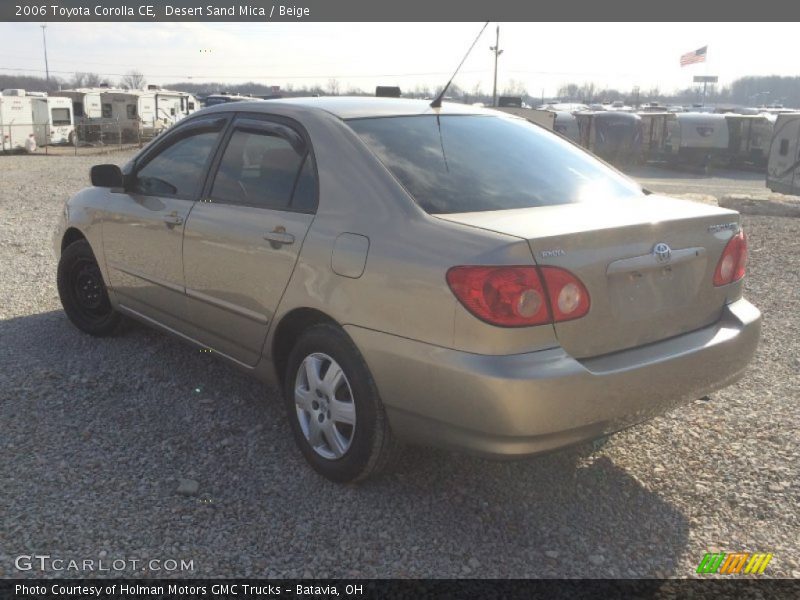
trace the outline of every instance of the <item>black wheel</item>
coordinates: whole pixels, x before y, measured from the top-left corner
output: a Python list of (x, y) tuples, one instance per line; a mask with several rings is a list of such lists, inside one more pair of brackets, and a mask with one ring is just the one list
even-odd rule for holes
[(69, 245), (62, 253), (57, 272), (57, 282), (60, 299), (65, 312), (72, 323), (80, 330), (95, 336), (106, 336), (115, 332), (123, 317), (111, 306), (101, 272), (88, 242), (82, 239)]
[(343, 330), (333, 324), (318, 324), (301, 333), (289, 356), (284, 384), (284, 396), (287, 413), (295, 440), (306, 459), (317, 472), (335, 482), (355, 482), (366, 479), (382, 471), (396, 454), (397, 446), (392, 436), (375, 383), (361, 354)]

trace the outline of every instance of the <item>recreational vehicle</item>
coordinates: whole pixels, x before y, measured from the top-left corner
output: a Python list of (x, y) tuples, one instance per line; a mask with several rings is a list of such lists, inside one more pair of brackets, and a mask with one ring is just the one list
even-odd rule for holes
[(713, 163), (719, 163), (726, 162), (729, 156), (729, 137), (726, 119), (724, 115), (709, 113), (688, 112), (676, 114), (676, 119), (668, 124), (668, 138), (666, 146), (673, 160), (699, 166), (706, 167)]
[(73, 110), (73, 117), (76, 122), (80, 120), (91, 119), (100, 119), (102, 116), (102, 112), (100, 94), (108, 90), (108, 88), (80, 88), (73, 90), (64, 90), (52, 93), (50, 97), (65, 97), (71, 99)]
[(4, 90), (0, 96), (0, 150), (5, 151), (24, 149), (26, 141), (30, 135), (34, 133), (32, 118), (32, 98), (25, 95), (25, 90), (14, 89), (12, 90)]
[(652, 111), (645, 107), (644, 112), (638, 113), (641, 120), (642, 130), (641, 159), (644, 161), (669, 159), (671, 153), (677, 152), (677, 148), (667, 146), (668, 135), (670, 130), (671, 124), (676, 121), (676, 114), (664, 111), (660, 112)]
[(150, 124), (155, 122), (155, 103), (152, 94), (142, 97), (138, 91), (115, 90), (105, 90), (101, 95), (101, 124), (105, 126), (110, 140), (123, 141), (132, 141), (137, 139), (140, 134), (140, 124), (144, 124), (143, 127), (154, 126)]
[(747, 164), (764, 168), (767, 163), (769, 148), (776, 119), (774, 115), (750, 115), (727, 113), (725, 115), (728, 128), (730, 162), (734, 165), (743, 165)]
[(555, 116), (555, 112), (547, 110), (542, 110), (527, 108), (513, 107), (508, 106), (504, 107), (496, 107), (494, 110), (521, 117), (531, 122), (542, 126), (551, 131), (554, 131)]
[(774, 131), (769, 151), (766, 184), (768, 188), (774, 192), (786, 194), (800, 195), (800, 112), (789, 113), (785, 112), (777, 115)]
[(32, 98), (33, 129), (37, 145), (41, 146), (53, 144), (74, 144), (75, 130), (73, 116), (73, 105), (71, 100), (65, 97), (48, 96)]
[(580, 138), (580, 133), (576, 117), (570, 111), (554, 111), (554, 131), (574, 142), (578, 143)]
[(620, 165), (629, 164), (638, 160), (642, 141), (642, 120), (640, 116), (629, 112), (607, 111), (603, 112), (586, 112), (576, 113), (580, 135), (580, 144), (598, 156), (613, 164)]
[(134, 92), (139, 95), (139, 114), (143, 127), (153, 129), (156, 134), (199, 109), (199, 103), (193, 95), (185, 92), (165, 90), (156, 85), (149, 85), (146, 90)]

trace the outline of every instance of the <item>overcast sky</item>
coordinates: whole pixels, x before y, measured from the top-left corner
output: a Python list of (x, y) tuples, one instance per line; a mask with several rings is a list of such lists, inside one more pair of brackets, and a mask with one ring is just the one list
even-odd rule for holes
[[(270, 85), (326, 85), (331, 76), (338, 79), (342, 93), (353, 85), (369, 91), (381, 83), (411, 90), (417, 83), (433, 87), (445, 83), (480, 29), (481, 23), (238, 23), (51, 23), (46, 30), (50, 73), (66, 78), (76, 71), (98, 72), (115, 81), (130, 68), (142, 71), (150, 84), (174, 81), (224, 81), (234, 90), (236, 82), (251, 80)], [(501, 91), (512, 79), (523, 83), (531, 95), (554, 95), (559, 84), (591, 82), (627, 90), (636, 85), (645, 90), (658, 85), (663, 92), (691, 85), (692, 75), (718, 75), (723, 85), (743, 75), (800, 75), (800, 37), (795, 23), (619, 23), (500, 23), (500, 46), (504, 51), (499, 64), (498, 87)], [(41, 31), (36, 23), (0, 23), (0, 74), (21, 73), (44, 75)], [(455, 82), (471, 92), (477, 84), (491, 94), (495, 23), (489, 25)], [(680, 68), (679, 56), (708, 44), (708, 62)]]

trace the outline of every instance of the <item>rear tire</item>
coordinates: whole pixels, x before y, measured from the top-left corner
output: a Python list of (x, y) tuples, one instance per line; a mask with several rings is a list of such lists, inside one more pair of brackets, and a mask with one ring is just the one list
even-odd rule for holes
[(362, 481), (383, 471), (396, 455), (398, 447), (392, 435), (376, 385), (362, 356), (351, 340), (341, 328), (332, 324), (317, 324), (301, 333), (289, 355), (284, 384), (284, 401), (295, 441), (308, 462), (318, 473), (335, 482), (348, 483)]
[(65, 312), (70, 321), (80, 330), (91, 335), (101, 337), (113, 334), (118, 328), (122, 320), (122, 316), (111, 305), (103, 278), (90, 245), (86, 240), (78, 240), (67, 246), (62, 253), (57, 269), (57, 281), (59, 296)]

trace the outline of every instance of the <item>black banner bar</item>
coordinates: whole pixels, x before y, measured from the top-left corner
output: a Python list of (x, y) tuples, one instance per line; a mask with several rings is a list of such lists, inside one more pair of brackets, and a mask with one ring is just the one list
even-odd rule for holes
[(0, 581), (0, 600), (190, 600), (265, 600), (271, 598), (318, 598), (350, 600), (397, 599), (452, 599), (461, 598), (519, 600), (532, 598), (578, 600), (600, 598), (606, 600), (635, 598), (639, 599), (684, 598), (719, 600), (731, 598), (769, 598), (773, 600), (800, 598), (800, 581), (742, 577), (726, 579), (616, 580), (309, 580), (171, 579), (21, 579)]
[(800, 3), (775, 0), (761, 0), (756, 3), (736, 3), (698, 2), (694, 0), (672, 0), (668, 2), (647, 2), (640, 0), (623, 0), (556, 2), (535, 2), (515, 0), (457, 0), (452, 1), (408, 0), (385, 2), (372, 0), (230, 0), (46, 0), (1, 0), (0, 5), (0, 21), (33, 22), (134, 22), (206, 21), (235, 22), (307, 21), (326, 22), (393, 22), (416, 21), (439, 22), (514, 21), (552, 22), (557, 21), (635, 22), (650, 21), (732, 22), (753, 21), (800, 21)]

